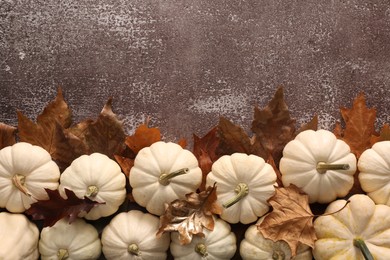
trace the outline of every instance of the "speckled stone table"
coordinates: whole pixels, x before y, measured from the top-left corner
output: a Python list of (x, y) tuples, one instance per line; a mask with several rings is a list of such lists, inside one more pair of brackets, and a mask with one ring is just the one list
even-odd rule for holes
[(192, 141), (192, 133), (202, 135), (218, 122), (219, 116), (224, 116), (249, 129), (255, 104), (262, 107), (270, 100), (278, 86), (284, 85), (287, 103), (298, 123), (306, 122), (315, 114), (319, 115), (321, 128), (331, 129), (340, 116), (338, 110), (340, 106), (350, 106), (355, 96), (362, 91), (366, 93), (368, 106), (375, 106), (378, 110), (378, 125), (389, 122), (390, 80), (390, 2), (386, 0), (332, 0), (326, 1), (304, 0), (240, 0), (236, 1), (208, 0), (43, 0), (26, 1), (18, 0), (0, 0), (0, 122), (17, 125), (16, 110), (20, 110), (33, 119), (55, 95), (58, 87), (62, 87), (66, 99), (73, 111), (76, 122), (89, 117), (95, 118), (108, 98), (114, 97), (114, 110), (125, 120), (127, 132), (131, 133), (137, 125), (150, 115), (152, 125), (160, 127), (165, 139), (175, 141), (183, 137)]

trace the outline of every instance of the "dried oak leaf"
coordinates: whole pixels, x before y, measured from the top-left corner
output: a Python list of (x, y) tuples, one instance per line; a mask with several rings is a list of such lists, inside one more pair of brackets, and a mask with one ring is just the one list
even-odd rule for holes
[(285, 241), (289, 246), (292, 253), (292, 257), (296, 255), (299, 243), (305, 244), (313, 248), (316, 236), (313, 224), (313, 220), (314, 216), (311, 211), (308, 201), (308, 196), (296, 186), (291, 185), (286, 188), (281, 187), (277, 187), (275, 195), (268, 200), (273, 208), (272, 212), (267, 215), (262, 223), (258, 225), (258, 229), (264, 237), (270, 239), (275, 242), (281, 240)]
[(261, 110), (257, 107), (255, 107), (254, 118), (251, 129), (266, 151), (271, 154), (277, 166), (278, 165), (285, 145), (295, 137), (295, 119), (290, 118), (290, 113), (284, 99), (283, 88), (279, 86), (273, 98), (266, 107)]
[(352, 152), (359, 158), (362, 152), (367, 149), (371, 147), (371, 137), (376, 134), (375, 130), (376, 110), (375, 108), (367, 108), (365, 100), (365, 96), (362, 92), (354, 99), (353, 105), (351, 109), (343, 108), (340, 109), (341, 114), (343, 119), (345, 123), (345, 128), (343, 129), (340, 124), (336, 125), (335, 130), (335, 134), (347, 143), (350, 147)]
[(211, 170), (212, 164), (219, 158), (216, 154), (216, 150), (219, 144), (219, 140), (217, 136), (217, 127), (213, 127), (204, 137), (199, 137), (194, 134), (193, 137), (194, 141), (193, 154), (197, 157), (199, 164), (200, 169), (201, 167), (203, 177), (202, 182), (199, 189), (201, 190), (205, 190), (206, 179), (207, 175)]
[(15, 132), (16, 134), (16, 128), (3, 123), (0, 123), (0, 149), (1, 149), (7, 146), (10, 146), (16, 143)]
[(216, 191), (216, 185), (213, 186), (209, 186), (206, 190), (199, 193), (200, 194), (193, 192), (185, 195), (187, 199), (183, 200), (178, 199), (166, 205), (166, 210), (164, 215), (160, 216), (160, 227), (156, 235), (159, 237), (164, 233), (177, 231), (179, 234), (180, 244), (189, 244), (192, 240), (193, 235), (204, 236), (203, 229), (213, 230), (214, 224), (213, 214), (221, 214), (221, 208), (215, 203), (217, 198)]
[(390, 128), (389, 124), (385, 124), (380, 131), (379, 136), (375, 135), (372, 135), (370, 139), (371, 146), (377, 142), (384, 141), (390, 141)]
[(239, 126), (234, 124), (230, 121), (224, 118), (225, 117), (220, 117), (219, 123), (217, 127), (217, 135), (220, 141), (218, 146), (216, 152), (218, 156), (226, 155), (230, 155), (234, 153), (241, 153), (252, 154), (257, 155), (265, 159), (268, 158), (268, 154), (259, 141), (257, 137), (250, 138), (244, 130)]
[(34, 220), (43, 220), (43, 226), (52, 226), (59, 220), (66, 217), (69, 217), (69, 224), (76, 220), (79, 214), (84, 211), (88, 213), (93, 207), (101, 203), (93, 201), (86, 197), (83, 199), (78, 198), (72, 190), (65, 189), (65, 193), (68, 199), (64, 199), (60, 194), (58, 190), (45, 189), (49, 197), (49, 200), (39, 200), (32, 204), (30, 208), (26, 210), (26, 214), (31, 215)]

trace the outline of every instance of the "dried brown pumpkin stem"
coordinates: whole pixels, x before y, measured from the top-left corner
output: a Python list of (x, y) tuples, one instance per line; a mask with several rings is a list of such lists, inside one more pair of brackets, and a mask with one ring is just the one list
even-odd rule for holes
[(232, 206), (238, 202), (243, 198), (249, 193), (249, 188), (247, 184), (245, 183), (239, 183), (236, 187), (234, 191), (236, 192), (236, 196), (228, 200), (224, 203), (221, 205), (225, 208), (228, 208)]
[(185, 168), (169, 173), (164, 173), (160, 175), (159, 180), (160, 184), (164, 185), (168, 185), (170, 180), (171, 179), (177, 176), (185, 174), (189, 172), (189, 168)]

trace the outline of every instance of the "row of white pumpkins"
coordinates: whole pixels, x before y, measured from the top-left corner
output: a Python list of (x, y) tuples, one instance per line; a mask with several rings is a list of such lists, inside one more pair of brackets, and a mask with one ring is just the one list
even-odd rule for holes
[[(0, 206), (15, 214), (0, 213), (0, 238), (11, 241), (9, 247), (0, 247), (0, 259), (36, 259), (38, 252), (32, 253), (37, 247), (38, 240), (37, 229), (31, 239), (31, 248), (27, 250), (26, 242), (17, 250), (15, 241), (19, 241), (18, 232), (26, 239), (26, 230), (34, 230), (31, 225), (20, 228), (22, 222), (27, 220), (22, 214), (34, 201), (48, 198), (44, 188), (58, 189), (65, 198), (65, 188), (70, 189), (80, 198), (86, 196), (96, 201), (105, 202), (96, 206), (87, 214), (79, 215), (89, 220), (93, 220), (114, 214), (126, 198), (126, 179), (116, 162), (101, 154), (84, 155), (75, 160), (62, 174), (47, 152), (42, 148), (25, 143), (18, 143), (0, 150)], [(118, 214), (104, 230), (102, 235), (103, 253), (107, 259), (163, 259), (171, 239), (166, 233), (159, 239), (155, 238), (159, 223), (158, 217), (164, 213), (166, 204), (196, 190), (201, 182), (202, 174), (195, 156), (190, 152), (173, 143), (158, 142), (138, 152), (129, 179), (135, 201), (152, 213), (145, 215), (137, 210)], [(390, 206), (376, 204), (390, 204), (390, 159), (387, 155), (390, 151), (390, 142), (378, 142), (372, 148), (365, 151), (359, 159), (359, 179), (363, 188), (371, 198), (364, 195), (354, 195), (349, 205), (337, 214), (317, 218), (314, 224), (318, 238), (313, 252), (316, 259), (328, 259), (334, 256), (349, 256), (355, 259), (362, 259), (361, 253), (352, 243), (357, 238), (365, 240), (374, 257), (381, 259), (390, 255), (389, 240), (385, 238), (390, 236)], [(190, 245), (184, 246), (179, 244), (177, 233), (172, 234), (171, 253), (177, 260), (195, 252), (199, 259), (230, 259), (236, 251), (236, 240), (227, 223), (252, 223), (269, 211), (268, 199), (274, 194), (276, 175), (272, 167), (260, 157), (236, 153), (230, 156), (223, 156), (214, 163), (207, 177), (207, 186), (217, 183), (218, 202), (223, 209), (220, 219), (216, 217), (216, 226), (213, 232), (206, 231), (206, 239), (195, 237)], [(308, 130), (301, 133), (285, 147), (279, 167), (282, 174), (283, 186), (295, 184), (308, 194), (310, 202), (328, 203), (347, 195), (353, 184), (353, 176), (356, 171), (357, 160), (346, 143), (336, 138), (331, 132), (324, 130)], [(100, 242), (94, 242), (95, 253), (85, 244), (78, 242), (74, 252), (70, 250), (70, 244), (78, 234), (84, 242), (98, 239), (97, 231), (92, 231), (93, 227), (80, 219), (71, 225), (62, 220), (52, 227), (42, 229), (39, 247), (42, 259), (57, 254), (73, 259), (92, 259), (100, 254)], [(246, 239), (241, 242), (240, 253), (243, 259), (267, 259), (271, 256), (289, 258), (290, 252), (285, 242), (276, 243), (263, 239), (254, 224), (246, 231)], [(311, 259), (311, 250), (303, 245), (295, 259)], [(9, 233), (2, 231), (12, 222), (11, 218), (18, 218), (16, 228), (10, 229)], [(337, 210), (343, 201), (339, 200), (330, 204), (327, 211)], [(78, 253), (86, 253), (87, 257), (72, 257)], [(82, 226), (91, 231), (80, 232)], [(90, 240), (84, 237), (92, 233)], [(78, 232), (72, 233), (72, 226)], [(10, 258), (11, 253), (17, 254)]]

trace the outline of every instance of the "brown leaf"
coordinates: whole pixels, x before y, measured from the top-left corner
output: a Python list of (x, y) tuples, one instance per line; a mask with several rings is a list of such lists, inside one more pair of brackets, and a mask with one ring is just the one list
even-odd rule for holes
[(148, 122), (139, 126), (138, 127), (133, 135), (127, 137), (125, 142), (128, 147), (136, 154), (143, 148), (148, 147), (154, 143), (161, 140), (161, 134), (159, 129), (157, 128), (149, 128), (148, 126)]
[(7, 125), (3, 123), (0, 123), (0, 149), (1, 149), (7, 146), (10, 146), (16, 143), (15, 132), (16, 134), (16, 128), (12, 126)]
[(319, 116), (315, 115), (310, 122), (306, 123), (307, 124), (302, 124), (300, 128), (295, 132), (295, 136), (296, 136), (301, 132), (307, 130), (312, 130), (317, 131), (318, 127), (318, 117)]
[(372, 135), (370, 139), (371, 146), (377, 142), (384, 141), (390, 141), (390, 128), (389, 124), (384, 124), (380, 132), (379, 136), (375, 135)]
[(122, 170), (123, 173), (128, 177), (129, 177), (130, 171), (131, 169), (134, 165), (134, 159), (132, 159), (118, 155), (114, 155), (115, 159), (120, 166)]
[(314, 216), (311, 211), (308, 201), (308, 196), (302, 191), (294, 185), (290, 185), (288, 188), (282, 188), (278, 187), (274, 196), (269, 199), (269, 202), (273, 208), (273, 211), (267, 215), (262, 223), (258, 227), (258, 229), (264, 237), (270, 239), (275, 242), (281, 240), (285, 241), (289, 246), (292, 253), (292, 257), (296, 255), (299, 243), (305, 244), (313, 248), (315, 240), (317, 239), (313, 225), (313, 220)]
[(59, 88), (57, 94), (56, 98), (45, 107), (43, 111), (37, 118), (38, 125), (39, 124), (44, 124), (45, 121), (53, 121), (54, 118), (63, 128), (69, 128), (72, 122), (72, 113), (70, 109), (65, 101), (63, 97), (62, 90), (63, 89)]
[(77, 136), (78, 135), (81, 140), (83, 140), (88, 148), (88, 152), (91, 153), (98, 152), (104, 154), (113, 159), (115, 154), (121, 154), (125, 147), (125, 135), (123, 127), (123, 122), (119, 120), (112, 110), (112, 99), (109, 99), (103, 108), (97, 120), (95, 121), (87, 120), (79, 124), (75, 131), (71, 132)]
[(49, 197), (49, 200), (39, 200), (31, 205), (30, 209), (27, 209), (26, 214), (31, 215), (34, 220), (44, 220), (43, 226), (52, 226), (59, 220), (66, 217), (69, 217), (69, 224), (76, 220), (79, 214), (84, 211), (88, 213), (93, 207), (101, 203), (93, 201), (86, 197), (84, 199), (80, 199), (75, 195), (73, 191), (65, 189), (65, 193), (68, 199), (64, 199), (60, 194), (58, 190), (45, 189)]
[(254, 118), (252, 125), (252, 131), (260, 142), (267, 152), (271, 153), (276, 165), (278, 165), (285, 145), (295, 137), (295, 119), (291, 118), (288, 108), (284, 100), (283, 88), (279, 87), (273, 98), (266, 107), (261, 110), (255, 106)]
[(187, 146), (187, 141), (183, 138), (179, 140), (178, 143), (184, 150)]
[(266, 159), (268, 157), (268, 153), (266, 152), (257, 138), (250, 138), (244, 130), (239, 126), (234, 124), (228, 120), (221, 116), (219, 123), (217, 127), (218, 131), (218, 137), (220, 141), (216, 152), (218, 156), (226, 155), (230, 155), (234, 153), (239, 153), (254, 154)]
[(277, 177), (276, 181), (279, 187), (283, 187), (282, 179), (282, 175), (275, 163), (275, 161), (274, 161), (272, 156), (270, 154), (268, 160), (265, 161), (272, 166), (275, 172)]
[(201, 138), (194, 134), (193, 136), (194, 140), (194, 144), (193, 153), (197, 158), (203, 175), (202, 182), (199, 188), (201, 191), (205, 190), (206, 179), (207, 175), (211, 170), (211, 167), (214, 161), (215, 161), (219, 158), (216, 154), (216, 150), (220, 141), (217, 137), (217, 127), (213, 127), (204, 137)]
[(194, 192), (186, 194), (186, 200), (175, 200), (168, 205), (166, 205), (166, 210), (164, 215), (160, 216), (160, 227), (156, 235), (159, 237), (164, 233), (177, 231), (179, 234), (180, 244), (188, 244), (191, 242), (193, 235), (204, 236), (203, 229), (213, 230), (214, 224), (213, 214), (220, 214), (222, 209), (215, 203), (217, 198), (215, 183), (213, 187), (209, 187), (204, 191), (200, 192), (199, 194)]
[(371, 139), (372, 135), (376, 135), (375, 128), (376, 113), (376, 109), (372, 108), (367, 108), (365, 101), (365, 96), (362, 92), (354, 99), (353, 105), (351, 109), (343, 108), (340, 109), (341, 114), (343, 119), (345, 123), (345, 129), (343, 129), (341, 134), (342, 138), (350, 147), (352, 152), (359, 158), (362, 152), (367, 149), (371, 148)]

